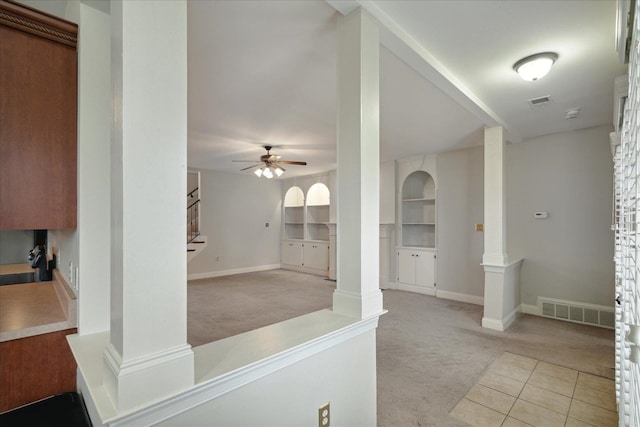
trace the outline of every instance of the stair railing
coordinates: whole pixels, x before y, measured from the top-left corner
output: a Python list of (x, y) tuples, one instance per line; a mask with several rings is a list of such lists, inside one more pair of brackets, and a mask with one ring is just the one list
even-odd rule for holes
[(196, 195), (198, 191), (198, 187), (187, 194), (188, 199), (192, 198), (196, 198), (196, 200), (187, 205), (187, 243), (189, 243), (196, 239), (200, 235), (199, 222), (200, 200)]

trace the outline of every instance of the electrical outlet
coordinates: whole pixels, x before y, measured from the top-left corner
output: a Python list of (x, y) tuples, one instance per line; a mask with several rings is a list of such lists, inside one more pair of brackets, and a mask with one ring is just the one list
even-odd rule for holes
[(216, 261), (220, 262), (218, 261), (220, 261), (220, 257), (218, 257), (220, 256), (216, 257)]
[(318, 409), (318, 426), (321, 427), (330, 427), (330, 402), (327, 402), (327, 403)]

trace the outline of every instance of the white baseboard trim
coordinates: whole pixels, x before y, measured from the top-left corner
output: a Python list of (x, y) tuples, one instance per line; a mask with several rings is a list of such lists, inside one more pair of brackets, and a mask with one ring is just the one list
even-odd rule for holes
[(482, 327), (498, 331), (504, 331), (508, 329), (513, 323), (517, 319), (518, 315), (522, 310), (520, 305), (518, 305), (508, 315), (501, 320), (484, 317), (482, 319)]
[(436, 296), (436, 291), (434, 287), (428, 287), (408, 284), (402, 283), (398, 283), (398, 289), (400, 290), (418, 293), (427, 295), (432, 296)]
[(521, 311), (521, 305), (516, 306), (511, 313), (503, 319), (502, 324), (503, 322), (503, 330), (507, 330), (513, 323), (516, 319), (518, 315)]
[(499, 320), (485, 317), (483, 317), (482, 320), (482, 327), (502, 332), (502, 331), (506, 330), (504, 328), (503, 322)]
[(484, 306), (484, 297), (477, 296), (473, 295), (454, 292), (438, 290), (436, 290), (436, 297), (446, 299), (452, 300)]
[(277, 269), (282, 268), (280, 264), (272, 264), (270, 265), (266, 265), (233, 269), (223, 270), (189, 274), (187, 277), (187, 281), (193, 280), (210, 278), (224, 276), (246, 273), (263, 271)]
[(521, 304), (521, 312), (527, 314), (537, 315), (541, 315), (541, 313), (537, 305), (523, 304)]
[(386, 289), (399, 290), (399, 284), (396, 282), (391, 282), (391, 281), (386, 284), (386, 286), (382, 289)]
[(303, 266), (299, 266), (284, 264), (280, 264), (280, 268), (304, 273), (316, 275), (325, 277), (329, 278), (329, 270), (322, 270), (304, 267)]

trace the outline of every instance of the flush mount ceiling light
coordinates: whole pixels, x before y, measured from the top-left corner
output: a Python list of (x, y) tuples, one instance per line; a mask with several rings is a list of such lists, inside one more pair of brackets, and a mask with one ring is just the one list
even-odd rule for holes
[(557, 53), (549, 52), (543, 52), (545, 53), (540, 53), (526, 57), (518, 61), (513, 65), (513, 69), (519, 74), (521, 78), (527, 81), (534, 81), (543, 77), (547, 74), (558, 57)]

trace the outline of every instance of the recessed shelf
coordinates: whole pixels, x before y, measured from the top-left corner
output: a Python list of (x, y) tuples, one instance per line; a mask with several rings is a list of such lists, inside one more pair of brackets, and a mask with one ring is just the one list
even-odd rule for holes
[(425, 171), (419, 170), (409, 174), (403, 183), (401, 196), (402, 240), (402, 246), (409, 247), (428, 248), (435, 247), (436, 237), (436, 214), (435, 183), (432, 176)]

